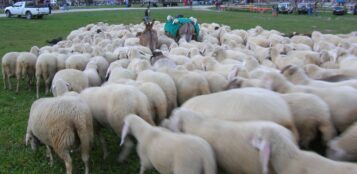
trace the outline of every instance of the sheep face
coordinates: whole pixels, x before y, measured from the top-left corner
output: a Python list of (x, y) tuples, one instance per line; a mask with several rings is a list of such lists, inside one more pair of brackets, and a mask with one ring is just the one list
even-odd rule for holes
[(182, 132), (183, 130), (182, 120), (180, 116), (176, 115), (172, 115), (170, 119), (164, 119), (161, 124), (161, 126), (166, 128), (174, 132)]

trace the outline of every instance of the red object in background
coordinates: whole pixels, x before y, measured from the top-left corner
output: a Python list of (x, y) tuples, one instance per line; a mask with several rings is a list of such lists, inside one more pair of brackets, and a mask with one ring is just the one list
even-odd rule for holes
[(189, 5), (187, 4), (187, 0), (184, 0), (184, 6), (185, 6)]

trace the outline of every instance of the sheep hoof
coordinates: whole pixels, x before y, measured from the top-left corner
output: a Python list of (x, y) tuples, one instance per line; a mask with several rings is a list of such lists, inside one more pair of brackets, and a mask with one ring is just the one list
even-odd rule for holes
[(50, 161), (49, 164), (50, 167), (53, 167), (53, 161)]
[(123, 163), (127, 160), (126, 159), (122, 157), (118, 157), (117, 162), (119, 163)]
[(104, 160), (108, 158), (107, 157), (110, 155), (108, 153), (104, 153), (103, 158)]

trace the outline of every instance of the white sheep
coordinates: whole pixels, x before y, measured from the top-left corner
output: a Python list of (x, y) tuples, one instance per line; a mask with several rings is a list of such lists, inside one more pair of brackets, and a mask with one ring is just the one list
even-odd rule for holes
[[(251, 139), (261, 131), (259, 130), (268, 129), (274, 129), (278, 131), (287, 138), (294, 142), (294, 138), (289, 130), (275, 123), (266, 121), (234, 122), (210, 118), (206, 118), (198, 113), (193, 112), (185, 109), (178, 109), (180, 110), (175, 110), (170, 119), (163, 122), (163, 126), (170, 128), (171, 130), (198, 136), (206, 140), (212, 147), (215, 153), (218, 166), (223, 171), (219, 171), (228, 174), (245, 173), (260, 174), (269, 172), (274, 170), (267, 168), (262, 169), (259, 158), (259, 154), (250, 144)], [(224, 135), (230, 135), (228, 136), (222, 136)]]
[(304, 36), (297, 35), (293, 36), (290, 40), (292, 41), (290, 42), (297, 43), (302, 43), (307, 45), (312, 48), (314, 46), (314, 42), (313, 39), (309, 38), (311, 37)]
[(137, 74), (142, 71), (149, 69), (151, 66), (150, 62), (148, 61), (150, 60), (145, 59), (141, 59), (135, 58), (134, 60), (133, 58), (127, 68), (127, 69), (132, 71), (136, 73)]
[(33, 54), (28, 52), (20, 52), (18, 56), (16, 62), (16, 74), (17, 84), (16, 93), (18, 93), (19, 89), (21, 75), (24, 79), (26, 75), (27, 76), (28, 84), (28, 89), (30, 89), (31, 84), (35, 77), (35, 73), (37, 57)]
[(57, 71), (57, 57), (53, 54), (48, 53), (44, 53), (39, 56), (36, 62), (36, 87), (36, 95), (38, 99), (39, 97), (40, 82), (41, 78), (45, 81), (45, 95), (47, 95), (50, 88), (51, 88), (51, 84), (52, 80), (55, 75)]
[(304, 60), (302, 60), (293, 56), (283, 55), (280, 54), (277, 48), (273, 47), (272, 49), (271, 47), (271, 59), (274, 64), (280, 69), (281, 69), (289, 65), (294, 65), (299, 67), (303, 67), (304, 63)]
[(167, 102), (166, 96), (161, 87), (155, 83), (149, 82), (132, 81), (128, 80), (125, 84), (130, 85), (132, 85), (136, 87), (147, 96), (150, 106), (150, 110), (153, 116), (153, 120), (158, 124), (164, 119), (168, 116), (167, 113), (168, 109), (167, 108), (168, 103)]
[(185, 101), (195, 96), (207, 94), (211, 93), (210, 92), (208, 83), (205, 77), (199, 73), (185, 70), (163, 68), (158, 71), (168, 74), (174, 80), (177, 91), (177, 100), (179, 105), (183, 104)]
[[(301, 92), (310, 93), (318, 96), (326, 102), (329, 107), (332, 120), (337, 131), (342, 132), (355, 121), (357, 120), (357, 115), (356, 117), (357, 109), (354, 104), (357, 102), (357, 90), (351, 87), (344, 87), (322, 88), (311, 87), (299, 85), (295, 85), (290, 82), (282, 75), (278, 73), (274, 72), (270, 72), (265, 74), (262, 78), (265, 84), (265, 87), (281, 93), (286, 93)], [(341, 102), (335, 102), (339, 100)]]
[(321, 99), (315, 95), (303, 93), (291, 93), (289, 94), (283, 94), (281, 95), (288, 104), (292, 113), (293, 119), (299, 133), (300, 138), (299, 145), (304, 148), (310, 148), (312, 141), (316, 139), (320, 132), (322, 137), (322, 142), (318, 142), (323, 145), (327, 145), (328, 141), (332, 139), (335, 135), (336, 131), (332, 122), (328, 105)]
[(272, 121), (282, 125), (292, 131), (298, 141), (298, 132), (294, 123), (292, 115), (289, 107), (285, 100), (277, 93), (268, 90), (256, 88), (243, 88), (241, 89), (236, 89), (205, 95), (195, 97), (185, 102), (182, 106), (182, 108), (190, 109), (195, 112), (201, 113), (206, 116), (221, 119), (235, 121), (244, 121), (261, 120)]
[(57, 72), (53, 78), (51, 90), (54, 96), (59, 96), (64, 94), (65, 92), (70, 91), (80, 92), (89, 86), (89, 81), (87, 76), (81, 71), (74, 69), (65, 69)]
[(146, 70), (141, 72), (140, 72), (137, 77), (138, 82), (139, 81), (146, 82), (151, 82), (155, 83), (160, 86), (163, 91), (164, 91), (167, 101), (167, 114), (170, 114), (173, 109), (177, 107), (177, 91), (174, 80), (168, 75), (164, 73), (156, 72), (155, 72), (151, 70)]
[(89, 155), (91, 148), (91, 143), (93, 139), (93, 128), (92, 115), (88, 105), (76, 96), (61, 96), (63, 97), (48, 98), (44, 98), (37, 100), (32, 104), (29, 117), (26, 135), (26, 144), (31, 143), (33, 150), (36, 150), (36, 142), (40, 142), (46, 145), (50, 158), (50, 162), (52, 165), (53, 160), (50, 147), (51, 146), (61, 159), (65, 161), (66, 171), (67, 174), (72, 174), (72, 160), (69, 153), (79, 144), (82, 159), (85, 165), (85, 173), (89, 174)]
[(40, 52), (40, 51), (39, 47), (35, 46), (32, 46), (30, 50), (30, 53), (34, 54), (37, 58), (38, 57)]
[[(262, 167), (264, 170), (270, 166), (273, 168), (276, 173), (285, 174), (302, 174), (300, 173), (313, 174), (319, 173), (332, 174), (339, 173), (344, 174), (357, 173), (357, 164), (339, 162), (333, 161), (325, 158), (315, 153), (301, 150), (289, 139), (283, 135), (281, 131), (274, 129), (261, 129), (259, 134), (253, 137), (251, 141), (252, 146), (256, 148), (259, 152), (259, 156)], [(266, 174), (269, 172), (263, 172)]]
[[(100, 87), (96, 87), (88, 88), (84, 90), (80, 93), (80, 97), (90, 106), (92, 114), (96, 124), (96, 133), (98, 134), (101, 141), (105, 159), (109, 155), (107, 150), (105, 141), (100, 132), (101, 127), (106, 127), (112, 129), (117, 135), (121, 135), (122, 126), (123, 126), (124, 117), (130, 113), (139, 115), (141, 117), (150, 124), (154, 124), (153, 117), (150, 111), (150, 106), (147, 97), (138, 89), (134, 87), (125, 85), (114, 84), (111, 84)], [(129, 139), (125, 144), (125, 148), (118, 157), (118, 160), (121, 161), (125, 160), (130, 151), (133, 144)], [(104, 102), (98, 102), (99, 99), (103, 99)]]
[(108, 73), (106, 78), (109, 83), (117, 83), (123, 80), (128, 79), (135, 80), (137, 76), (138, 75), (134, 72), (130, 70), (118, 67), (111, 70), (110, 73)]
[(282, 72), (286, 78), (290, 81), (295, 84), (305, 85), (314, 87), (325, 88), (335, 87), (344, 86), (350, 86), (356, 88), (357, 88), (357, 80), (349, 80), (337, 82), (327, 82), (319, 80), (314, 80), (309, 78), (305, 73), (302, 68), (299, 68), (293, 65), (290, 65), (282, 69)]
[(10, 91), (12, 88), (12, 86), (10, 81), (10, 77), (15, 76), (16, 74), (16, 66), (17, 58), (19, 54), (18, 52), (8, 52), (10, 53), (6, 53), (2, 58), (2, 73), (3, 77), (4, 89), (7, 89), (7, 84)]
[(112, 69), (117, 68), (115, 67), (125, 68), (125, 70), (128, 66), (130, 62), (130, 60), (126, 59), (120, 59), (122, 60), (117, 60), (111, 63), (110, 64), (107, 70), (105, 77), (106, 79), (108, 76), (108, 74), (110, 74)]
[(205, 71), (196, 71), (202, 74), (206, 79), (208, 83), (210, 92), (213, 93), (222, 91), (226, 89), (228, 85), (228, 81), (224, 76), (220, 74), (215, 72)]
[(161, 173), (194, 174), (200, 173), (211, 174), (215, 174), (217, 169), (214, 153), (210, 145), (203, 139), (195, 136), (175, 133), (173, 133), (162, 128), (154, 127), (152, 126), (136, 115), (131, 114), (125, 117), (124, 122), (121, 139), (121, 144), (123, 144), (125, 139), (128, 134), (132, 134), (138, 141), (137, 152), (140, 159), (140, 174), (144, 174), (144, 171), (153, 167)]
[(69, 56), (69, 54), (55, 53), (53, 53), (54, 55), (57, 59), (57, 71), (61, 70), (66, 68), (66, 67), (65, 63), (67, 59)]
[(85, 68), (87, 64), (90, 60), (90, 58), (83, 54), (74, 54), (70, 56), (66, 59), (65, 63), (66, 67), (66, 69), (75, 69), (83, 71)]
[(99, 69), (98, 65), (94, 62), (92, 62), (90, 61), (86, 66), (86, 67), (83, 72), (87, 77), (88, 79), (89, 85), (90, 87), (95, 86), (99, 86), (103, 83), (102, 82), (101, 78), (99, 74)]
[(98, 72), (102, 81), (106, 80), (105, 79), (106, 73), (109, 67), (109, 65), (108, 61), (104, 58), (100, 56), (96, 56), (92, 58), (91, 58), (90, 62), (94, 62), (98, 67)]
[(318, 65), (309, 64), (304, 66), (304, 69), (308, 76), (313, 79), (317, 80), (332, 81), (338, 81), (352, 79), (357, 79), (357, 70), (353, 69), (327, 69), (316, 66)]

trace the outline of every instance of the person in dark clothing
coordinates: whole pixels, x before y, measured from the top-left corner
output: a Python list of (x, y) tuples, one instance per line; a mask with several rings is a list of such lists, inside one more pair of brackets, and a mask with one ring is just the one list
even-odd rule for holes
[(149, 0), (149, 6), (148, 4), (147, 8), (144, 13), (144, 20), (143, 18), (144, 22), (145, 23), (151, 22), (150, 21), (150, 7), (151, 3)]
[(150, 9), (149, 8), (145, 10), (144, 17), (144, 22), (147, 23), (150, 21), (150, 15), (149, 17)]
[(51, 14), (52, 8), (51, 4), (49, 3), (48, 2), (49, 14)]
[(185, 17), (181, 14), (179, 14), (175, 17), (178, 18), (182, 18)]

